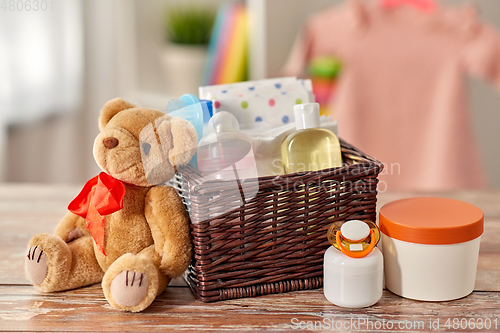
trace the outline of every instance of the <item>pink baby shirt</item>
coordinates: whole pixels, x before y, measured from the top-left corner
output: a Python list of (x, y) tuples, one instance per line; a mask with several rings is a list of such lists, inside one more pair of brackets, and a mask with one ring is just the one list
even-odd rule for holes
[(339, 136), (382, 162), (386, 167), (381, 176), (379, 190), (405, 190), (430, 191), (485, 188), (486, 179), (468, 109), (466, 75), (470, 73), (494, 81), (500, 89), (500, 37), (494, 29), (478, 21), (476, 13), (472, 7), (438, 7), (429, 13), (410, 6), (401, 6), (391, 9), (383, 8), (378, 1), (358, 1), (352, 0), (339, 7), (326, 10), (310, 18), (296, 42), (284, 71), (288, 75), (303, 76), (308, 61), (315, 56), (339, 56), (345, 64), (332, 106), (339, 124)]

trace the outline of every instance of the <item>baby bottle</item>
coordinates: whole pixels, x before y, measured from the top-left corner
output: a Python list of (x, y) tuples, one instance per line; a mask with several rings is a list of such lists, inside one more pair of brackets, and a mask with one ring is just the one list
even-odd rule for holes
[(336, 222), (329, 228), (327, 237), (332, 245), (324, 254), (324, 296), (332, 303), (338, 306), (350, 308), (359, 308), (371, 306), (379, 301), (382, 295), (383, 287), (383, 256), (376, 246), (380, 238), (380, 232), (376, 224), (369, 221), (352, 220), (345, 222)]
[(219, 180), (257, 178), (257, 170), (251, 142), (247, 135), (240, 131), (238, 121), (231, 113), (223, 111), (218, 111), (210, 120), (208, 124), (208, 134), (201, 139), (198, 145), (197, 153), (198, 163), (198, 169), (206, 179), (221, 179)]

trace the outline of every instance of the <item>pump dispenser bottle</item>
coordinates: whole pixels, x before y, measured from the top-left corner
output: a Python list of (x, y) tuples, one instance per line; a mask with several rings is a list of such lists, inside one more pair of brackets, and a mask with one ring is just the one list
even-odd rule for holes
[(320, 128), (319, 103), (308, 103), (294, 106), (294, 110), (296, 127), (298, 131), (291, 134), (282, 143), (281, 150), (283, 169), (284, 174), (309, 171), (315, 171), (342, 166), (341, 150), (338, 138), (330, 131), (326, 129)]

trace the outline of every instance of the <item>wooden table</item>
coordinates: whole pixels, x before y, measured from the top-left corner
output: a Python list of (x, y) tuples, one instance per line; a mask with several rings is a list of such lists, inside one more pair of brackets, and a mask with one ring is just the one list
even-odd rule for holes
[[(222, 331), (235, 329), (239, 331), (258, 331), (262, 330), (289, 331), (296, 329), (306, 329), (332, 331), (337, 327), (339, 331), (454, 331), (465, 332), (500, 331), (500, 192), (472, 192), (442, 193), (438, 196), (458, 199), (477, 205), (485, 214), (485, 230), (482, 240), (475, 291), (466, 298), (447, 302), (419, 302), (401, 298), (387, 291), (379, 303), (367, 309), (343, 309), (330, 304), (324, 297), (321, 290), (304, 291), (206, 304), (197, 300), (183, 283), (178, 281), (163, 294), (144, 312), (135, 314), (118, 312), (110, 307), (103, 296), (100, 284), (71, 291), (47, 294), (38, 292), (28, 282), (24, 276), (23, 268), (27, 242), (32, 235), (43, 232), (51, 232), (65, 212), (68, 202), (81, 190), (76, 187), (2, 184), (0, 188), (0, 331), (170, 331)], [(380, 193), (379, 206), (396, 199), (415, 196), (411, 193)]]

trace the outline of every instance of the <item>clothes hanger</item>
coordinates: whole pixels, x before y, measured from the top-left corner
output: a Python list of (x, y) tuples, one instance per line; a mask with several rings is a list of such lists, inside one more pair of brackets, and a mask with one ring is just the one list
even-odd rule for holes
[(433, 0), (380, 0), (380, 3), (383, 8), (390, 9), (401, 6), (402, 5), (410, 5), (416, 8), (425, 12), (431, 12), (435, 10), (437, 6), (436, 2)]

